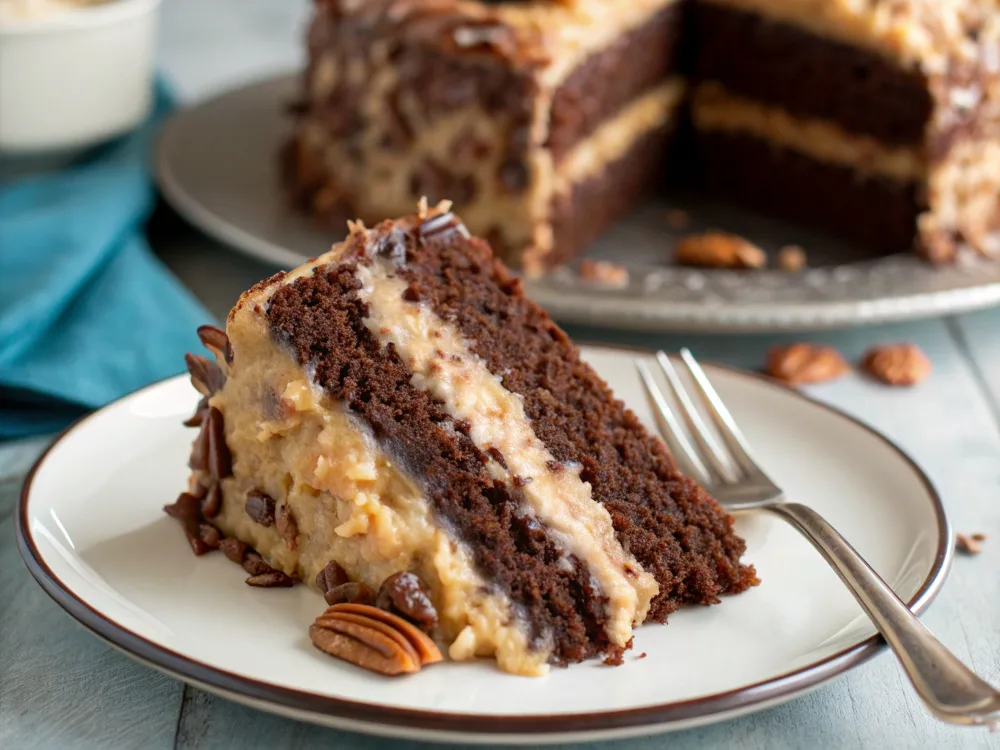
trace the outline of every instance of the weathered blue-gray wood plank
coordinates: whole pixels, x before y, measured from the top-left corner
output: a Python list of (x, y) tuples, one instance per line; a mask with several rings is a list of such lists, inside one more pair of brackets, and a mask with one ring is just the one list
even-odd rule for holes
[[(11, 516), (0, 522), (0, 747), (15, 750), (51, 750), (57, 748), (130, 748), (154, 750), (173, 746), (183, 686), (126, 658), (84, 631), (44, 593), (31, 577), (17, 553)], [(36, 443), (0, 446), (0, 465), (7, 467), (38, 451)], [(0, 490), (0, 508), (12, 509), (17, 492), (8, 481)]]
[(966, 350), (978, 371), (982, 385), (989, 395), (998, 424), (1000, 426), (1000, 308), (959, 316), (954, 322), (956, 338)]

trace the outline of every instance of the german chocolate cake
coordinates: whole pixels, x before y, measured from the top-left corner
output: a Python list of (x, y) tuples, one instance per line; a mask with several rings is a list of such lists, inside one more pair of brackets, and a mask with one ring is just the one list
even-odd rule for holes
[(420, 197), (454, 200), (473, 231), (486, 237), (507, 261), (536, 274), (571, 257), (652, 189), (672, 164), (695, 170), (688, 177), (715, 192), (783, 216), (834, 230), (879, 254), (914, 248), (934, 262), (949, 262), (963, 242), (984, 253), (995, 249), (1000, 183), (1000, 53), (996, 5), (990, 0), (366, 0), (318, 0), (308, 39), (309, 58), (293, 136), (285, 153), (285, 172), (294, 202), (335, 225), (354, 215), (373, 221), (405, 212)]
[(201, 427), (192, 452), (190, 488), (168, 512), (180, 518), (196, 554), (218, 547), (247, 570), (251, 586), (286, 586), (298, 579), (320, 587), (329, 601), (372, 601), (371, 592), (389, 589), (384, 600), (435, 636), (453, 660), (492, 655), (504, 670), (526, 674), (593, 657), (620, 660), (640, 622), (662, 622), (681, 604), (712, 604), (757, 583), (753, 568), (739, 562), (745, 547), (728, 515), (698, 485), (678, 472), (665, 448), (609, 390), (565, 334), (522, 293), (520, 282), (443, 206), (370, 228), (354, 222), (345, 242), (290, 273), (280, 273), (245, 292), (228, 317), (226, 332), (205, 327), (200, 333), (218, 361), (189, 355), (189, 369), (204, 398), (190, 424)]

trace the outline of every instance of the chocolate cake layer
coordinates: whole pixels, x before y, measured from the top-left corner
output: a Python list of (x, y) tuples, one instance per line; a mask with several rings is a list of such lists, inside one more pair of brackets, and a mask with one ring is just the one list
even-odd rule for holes
[(917, 232), (917, 217), (923, 210), (916, 185), (872, 177), (862, 177), (852, 168), (821, 163), (806, 156), (742, 134), (702, 131), (695, 135), (699, 160), (698, 171), (705, 186), (714, 193), (734, 198), (750, 206), (781, 217), (812, 224), (854, 241), (878, 254), (887, 254), (912, 249)]
[(607, 165), (602, 172), (574, 185), (569, 192), (554, 196), (550, 220), (553, 228), (554, 250), (546, 259), (550, 267), (566, 261), (576, 255), (613, 223), (624, 215), (662, 179), (666, 155), (672, 141), (673, 127), (669, 126), (648, 133), (639, 138), (623, 157)]
[(460, 330), (472, 351), (495, 373), (503, 373), (503, 387), (521, 396), (535, 433), (562, 465), (580, 467), (580, 478), (591, 485), (592, 495), (610, 514), (618, 540), (657, 581), (661, 590), (653, 600), (647, 617), (659, 622), (683, 603), (715, 603), (720, 595), (743, 590), (757, 582), (753, 569), (738, 562), (746, 544), (732, 530), (733, 521), (697, 484), (678, 473), (662, 442), (647, 431), (632, 412), (616, 401), (605, 383), (580, 358), (579, 351), (546, 313), (523, 296), (520, 281), (493, 259), (484, 245), (477, 257), (469, 251), (476, 249), (454, 232), (413, 247), (397, 272), (411, 284), (415, 297)]
[(620, 36), (612, 45), (593, 55), (575, 69), (558, 88), (553, 96), (547, 145), (556, 163), (577, 143), (588, 136), (603, 122), (644, 92), (660, 84), (674, 73), (677, 65), (683, 3), (676, 2), (660, 10), (642, 25)]
[(734, 94), (781, 107), (792, 114), (829, 120), (852, 132), (869, 134), (891, 145), (921, 143), (934, 107), (925, 76), (918, 71), (906, 69), (877, 52), (819, 36), (789, 24), (710, 2), (694, 2), (689, 9), (691, 16), (690, 32), (696, 39), (693, 74), (699, 80), (718, 81)]
[[(493, 478), (487, 470), (488, 457), (473, 444), (464, 425), (455, 422), (441, 403), (411, 384), (412, 373), (391, 347), (383, 347), (365, 325), (368, 312), (358, 295), (357, 260), (346, 257), (344, 265), (323, 268), (280, 287), (271, 298), (267, 316), (274, 338), (291, 351), (298, 363), (314, 372), (315, 382), (368, 426), (377, 442), (421, 487), (438, 519), (466, 544), (482, 574), (510, 599), (533, 628), (540, 648), (550, 638), (554, 663), (574, 662), (611, 649), (603, 633), (604, 603), (593, 587), (589, 571), (575, 559), (566, 559), (541, 525), (521, 514), (522, 500), (520, 489)], [(411, 244), (404, 255), (419, 254), (411, 235), (403, 240)]]

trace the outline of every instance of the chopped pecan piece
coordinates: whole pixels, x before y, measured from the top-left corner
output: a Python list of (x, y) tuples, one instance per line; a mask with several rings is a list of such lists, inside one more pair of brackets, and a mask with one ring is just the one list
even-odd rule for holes
[(626, 286), (629, 280), (629, 272), (624, 266), (606, 261), (585, 260), (580, 263), (579, 272), (579, 278), (585, 281), (606, 287), (619, 288)]
[(220, 485), (216, 482), (211, 485), (207, 490), (202, 500), (201, 508), (203, 515), (207, 518), (212, 518), (217, 516), (221, 509), (222, 494)]
[(861, 362), (862, 369), (877, 380), (892, 386), (911, 386), (921, 382), (927, 378), (932, 368), (929, 359), (916, 345), (908, 343), (900, 343), (874, 346), (863, 355)]
[(205, 357), (188, 353), (185, 357), (185, 362), (191, 377), (191, 381), (195, 388), (204, 396), (211, 396), (218, 392), (225, 383), (226, 377), (217, 363), (211, 361)]
[(228, 559), (238, 564), (242, 564), (246, 553), (248, 549), (248, 545), (235, 537), (222, 539), (218, 545)]
[(233, 353), (230, 341), (226, 332), (214, 326), (208, 325), (203, 325), (197, 329), (197, 333), (203, 345), (210, 350), (214, 354), (218, 361), (225, 361), (227, 365), (231, 365), (233, 360)]
[(704, 234), (684, 236), (676, 245), (676, 262), (681, 265), (715, 268), (742, 269), (762, 269), (767, 263), (767, 255), (762, 249), (739, 236), (718, 232), (709, 232)]
[(296, 549), (298, 534), (298, 527), (290, 508), (287, 503), (283, 503), (278, 506), (275, 515), (275, 525), (278, 533), (290, 551)]
[(823, 382), (842, 376), (851, 370), (850, 366), (837, 350), (829, 346), (805, 343), (799, 343), (788, 346), (772, 348), (768, 354), (766, 369), (768, 375), (791, 385), (798, 385)]
[(376, 592), (365, 584), (360, 582), (348, 582), (336, 586), (324, 592), (324, 597), (328, 605), (347, 603), (374, 605), (376, 598)]
[(780, 249), (777, 256), (776, 263), (779, 269), (791, 273), (802, 271), (806, 266), (807, 262), (806, 254), (801, 247), (793, 245), (787, 245)]
[(291, 587), (295, 584), (293, 579), (282, 571), (272, 569), (259, 574), (253, 575), (246, 579), (246, 583), (251, 586), (266, 588), (277, 587)]
[(980, 553), (982, 549), (982, 543), (987, 539), (986, 534), (980, 533), (967, 534), (959, 533), (956, 536), (956, 550), (967, 555), (976, 555)]
[(264, 561), (260, 554), (254, 551), (247, 551), (241, 563), (244, 569), (250, 576), (258, 576), (273, 570), (271, 566)]
[(164, 511), (169, 515), (179, 520), (188, 542), (196, 556), (200, 556), (214, 549), (202, 538), (201, 525), (201, 500), (194, 495), (189, 493), (181, 493), (173, 504), (164, 506)]
[(665, 215), (667, 226), (672, 229), (679, 230), (688, 227), (690, 223), (690, 215), (687, 211), (680, 209), (668, 209)]
[(199, 526), (199, 538), (208, 548), (215, 549), (219, 548), (221, 541), (221, 535), (218, 529), (214, 525), (207, 523), (201, 523)]
[(331, 560), (324, 569), (317, 574), (315, 581), (317, 586), (321, 592), (325, 594), (335, 588), (349, 582), (350, 580), (345, 570), (335, 561)]
[(252, 490), (247, 493), (245, 503), (245, 512), (255, 522), (263, 526), (268, 527), (274, 524), (275, 518), (275, 500), (268, 494), (258, 490)]
[(224, 419), (221, 411), (214, 407), (210, 407), (203, 429), (207, 430), (207, 467), (213, 479), (217, 482), (232, 475), (232, 458), (225, 439)]
[(429, 591), (419, 577), (410, 572), (403, 571), (389, 576), (380, 587), (376, 600), (376, 606), (386, 611), (398, 614), (428, 630), (435, 628), (438, 619), (436, 610), (431, 600)]

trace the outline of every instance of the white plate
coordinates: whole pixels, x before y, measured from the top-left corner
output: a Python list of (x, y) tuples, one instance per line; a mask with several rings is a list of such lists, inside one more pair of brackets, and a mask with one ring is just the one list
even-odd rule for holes
[[(874, 260), (858, 260), (858, 250), (825, 235), (724, 205), (712, 204), (682, 196), (672, 196), (673, 205), (687, 205), (695, 221), (689, 230), (723, 228), (750, 238), (771, 252), (788, 243), (806, 247), (812, 269), (806, 273), (711, 271), (670, 266), (670, 249), (677, 234), (666, 226), (664, 202), (651, 201), (617, 224), (589, 248), (586, 256), (613, 260), (630, 268), (630, 283), (625, 289), (608, 289), (581, 284), (572, 269), (563, 269), (542, 280), (526, 284), (530, 296), (561, 321), (619, 328), (716, 331), (816, 329), (955, 313), (1000, 303), (1000, 263), (967, 256), (956, 266), (934, 268), (910, 253)], [(320, 231), (309, 219), (289, 209), (278, 178), (278, 153), (291, 125), (284, 106), (297, 96), (298, 77), (286, 75), (238, 89), (175, 114), (164, 129), (157, 152), (156, 173), (162, 192), (180, 214), (209, 235), (244, 252), (288, 269), (324, 252), (347, 231)]]
[[(191, 413), (198, 396), (182, 376), (143, 389), (84, 419), (66, 432), (40, 460), (26, 482), (18, 512), (18, 540), (27, 565), (46, 591), (82, 624), (134, 658), (178, 678), (264, 710), (343, 728), (386, 735), (472, 742), (548, 742), (633, 736), (717, 721), (787, 700), (873, 656), (883, 644), (836, 576), (802, 537), (779, 521), (758, 515), (740, 517), (737, 529), (748, 541), (747, 559), (757, 566), (762, 585), (715, 606), (677, 611), (666, 626), (643, 626), (621, 668), (585, 662), (537, 679), (502, 674), (491, 662), (445, 663), (399, 680), (373, 675), (316, 651), (306, 630), (324, 604), (308, 587), (267, 590), (246, 587), (243, 572), (218, 553), (195, 559), (177, 526), (161, 509), (184, 487), (191, 432), (179, 423)], [(759, 377), (713, 366), (708, 372), (772, 476), (794, 497), (824, 513), (915, 610), (923, 610), (940, 587), (950, 561), (949, 531), (938, 496), (919, 468), (883, 437), (845, 415)], [(627, 402), (651, 423), (632, 362), (635, 351), (586, 347), (586, 356)]]

